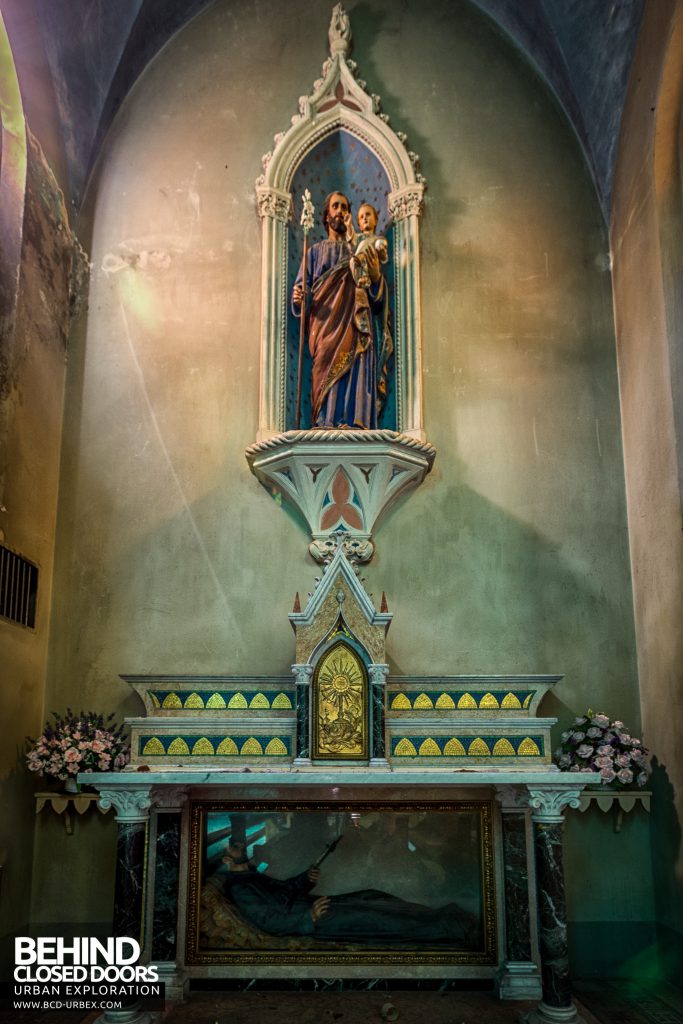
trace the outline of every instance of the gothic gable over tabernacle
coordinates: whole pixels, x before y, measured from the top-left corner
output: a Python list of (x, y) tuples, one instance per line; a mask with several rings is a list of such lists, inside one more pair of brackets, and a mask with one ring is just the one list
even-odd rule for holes
[(346, 554), (343, 535), (338, 533), (336, 551), (324, 568), (323, 573), (304, 610), (290, 613), (289, 618), (296, 635), (296, 663), (309, 664), (334, 636), (345, 636), (355, 639), (366, 651), (370, 661), (377, 664), (384, 664), (386, 635), (393, 616), (385, 607), (378, 612), (363, 586), (356, 567)]

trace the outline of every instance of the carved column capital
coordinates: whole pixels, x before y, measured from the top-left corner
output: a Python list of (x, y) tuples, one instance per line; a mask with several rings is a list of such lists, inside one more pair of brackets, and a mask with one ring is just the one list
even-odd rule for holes
[(180, 810), (187, 801), (188, 795), (188, 786), (154, 786), (152, 793), (152, 802), (155, 807), (165, 810)]
[(373, 686), (382, 686), (385, 684), (389, 669), (389, 665), (380, 663), (372, 663), (368, 665), (368, 671), (370, 683)]
[(521, 787), (510, 784), (504, 784), (495, 786), (495, 798), (500, 805), (502, 812), (524, 812), (529, 804), (528, 793)]
[(101, 807), (106, 810), (112, 807), (116, 810), (116, 821), (122, 824), (143, 823), (149, 819), (149, 810), (152, 804), (151, 795), (151, 785), (126, 789), (117, 788), (107, 789), (101, 789), (99, 802)]
[(532, 820), (536, 823), (550, 824), (563, 822), (565, 807), (578, 808), (583, 785), (577, 785), (573, 787), (551, 785), (536, 787), (532, 784), (528, 784), (528, 804), (532, 810)]
[(418, 182), (412, 185), (408, 185), (389, 194), (388, 199), (388, 207), (391, 218), (395, 221), (403, 220), (411, 216), (421, 216), (424, 208), (424, 185)]
[(291, 667), (297, 685), (310, 686), (312, 681), (313, 670), (313, 666), (309, 664), (293, 664)]
[(256, 190), (258, 212), (261, 219), (268, 217), (279, 221), (284, 224), (288, 223), (291, 218), (291, 197), (289, 193), (270, 187), (257, 185)]

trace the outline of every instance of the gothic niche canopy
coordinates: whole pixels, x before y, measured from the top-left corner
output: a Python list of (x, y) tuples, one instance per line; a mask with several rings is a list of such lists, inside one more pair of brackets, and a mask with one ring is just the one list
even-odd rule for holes
[(423, 426), (419, 265), (419, 226), (425, 186), (417, 155), (408, 149), (406, 134), (392, 131), (378, 95), (369, 95), (350, 56), (351, 26), (340, 3), (331, 14), (328, 57), (310, 95), (301, 97), (289, 128), (275, 136), (273, 149), (263, 157), (263, 172), (255, 184), (262, 229), (262, 297), (259, 423), (257, 441), (245, 452), (251, 469), (268, 491), (277, 492), (298, 509), (309, 526), (312, 556), (322, 562), (336, 546), (333, 534), (342, 533), (356, 561), (369, 561), (373, 553), (372, 535), (379, 518), (400, 495), (418, 486), (430, 470), (436, 453), (425, 437)]

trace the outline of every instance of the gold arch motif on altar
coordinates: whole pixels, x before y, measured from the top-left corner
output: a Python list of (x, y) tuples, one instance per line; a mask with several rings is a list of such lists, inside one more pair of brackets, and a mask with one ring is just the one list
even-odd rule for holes
[(417, 756), (417, 751), (413, 743), (408, 738), (404, 737), (396, 745), (394, 751), (394, 755), (399, 757), (406, 756)]
[(540, 749), (534, 740), (529, 737), (525, 737), (520, 744), (516, 753), (521, 756), (540, 756)]
[(238, 754), (238, 749), (234, 741), (231, 737), (225, 737), (216, 749), (216, 754), (222, 756), (234, 756)]
[(513, 746), (509, 740), (503, 737), (497, 740), (493, 748), (493, 756), (515, 756), (515, 751)]
[(177, 756), (190, 756), (190, 751), (187, 742), (181, 737), (177, 737), (171, 741), (167, 750), (167, 754)]
[(162, 743), (159, 738), (155, 736), (150, 738), (145, 744), (142, 751), (143, 756), (163, 756), (166, 752)]
[(518, 697), (513, 692), (508, 692), (501, 702), (501, 708), (508, 709), (521, 709), (522, 705)]
[(226, 703), (224, 698), (219, 692), (214, 692), (209, 698), (206, 703), (207, 709), (226, 709)]
[(235, 693), (228, 702), (228, 708), (233, 709), (237, 708), (240, 709), (245, 709), (248, 707), (248, 703), (243, 693)]
[(469, 693), (464, 693), (459, 699), (456, 706), (460, 709), (477, 709), (477, 703), (473, 696)]
[(210, 740), (206, 737), (202, 737), (197, 740), (193, 746), (192, 751), (192, 756), (214, 756), (214, 747)]
[(253, 736), (247, 739), (242, 746), (240, 752), (241, 756), (263, 756), (263, 748), (260, 742)]
[(281, 691), (273, 700), (271, 705), (272, 709), (292, 709), (292, 703), (290, 697)]
[(268, 756), (287, 756), (288, 753), (287, 748), (283, 741), (279, 737), (275, 737), (270, 740), (265, 749), (265, 754)]

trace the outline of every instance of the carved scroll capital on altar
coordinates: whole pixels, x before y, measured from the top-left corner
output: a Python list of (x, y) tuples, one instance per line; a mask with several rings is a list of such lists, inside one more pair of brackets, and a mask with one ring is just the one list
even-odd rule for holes
[(152, 792), (152, 802), (155, 808), (166, 810), (181, 810), (187, 801), (189, 790), (187, 786), (165, 786), (154, 786)]
[(297, 685), (308, 686), (310, 687), (313, 673), (313, 664), (294, 664), (291, 666)]
[(368, 673), (371, 686), (384, 686), (389, 670), (389, 664), (371, 663), (368, 667)]
[(509, 812), (524, 812), (529, 805), (528, 792), (521, 787), (509, 784), (495, 786), (495, 798), (500, 805), (502, 813)]
[(580, 804), (580, 798), (584, 785), (595, 780), (591, 776), (585, 784), (579, 784), (574, 786), (558, 785), (549, 785), (538, 788), (528, 783), (528, 804), (532, 811), (532, 820), (536, 823), (552, 824), (563, 822), (565, 808), (578, 808)]
[(105, 810), (113, 807), (116, 814), (116, 819), (120, 824), (146, 822), (149, 817), (149, 810), (152, 804), (151, 795), (151, 785), (132, 788), (122, 788), (100, 789), (100, 807)]

